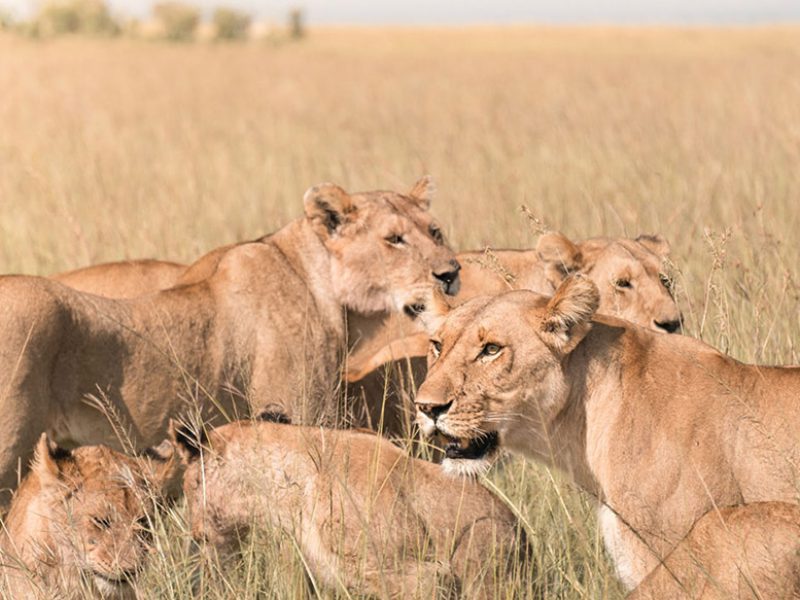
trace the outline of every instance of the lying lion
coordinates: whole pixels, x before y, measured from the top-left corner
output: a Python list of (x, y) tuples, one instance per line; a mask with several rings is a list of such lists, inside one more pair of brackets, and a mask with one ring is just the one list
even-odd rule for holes
[(412, 458), (393, 445), (372, 434), (248, 421), (241, 421), (213, 429), (201, 446), (183, 429), (173, 429), (174, 442), (185, 461), (184, 487), (193, 537), (222, 550), (234, 550), (253, 522), (286, 531), (298, 544), (315, 579), (332, 588), (343, 586), (350, 593), (392, 598), (431, 597), (437, 587), (454, 587), (467, 597), (492, 597), (494, 589), (502, 589), (505, 567), (521, 566), (528, 550), (523, 531), (510, 509), (487, 489), (470, 479), (456, 480), (443, 475), (437, 465)]
[(179, 460), (151, 453), (152, 459), (130, 458), (103, 446), (89, 446), (70, 451), (57, 447), (43, 433), (35, 451), (32, 468), (16, 492), (0, 538), (3, 565), (0, 587), (3, 598), (75, 598), (89, 595), (107, 598), (133, 598), (135, 580), (144, 567), (149, 549), (150, 521), (155, 505), (180, 468)]
[(449, 312), (430, 343), (428, 376), (416, 399), (420, 425), (426, 433), (442, 432), (448, 439), (446, 467), (472, 472), (499, 446), (560, 467), (600, 501), (599, 519), (606, 546), (625, 585), (633, 589), (686, 534), (698, 518), (713, 507), (774, 500), (797, 504), (800, 418), (800, 369), (742, 365), (694, 338), (661, 335), (612, 317), (595, 315), (599, 304), (598, 288), (586, 277), (574, 276), (562, 283), (552, 298), (521, 290), (490, 298), (477, 298)]
[[(221, 415), (230, 419), (267, 404), (279, 404), (299, 421), (337, 418), (341, 354), (346, 345), (346, 315), (401, 310), (416, 311), (435, 283), (453, 294), (457, 288), (459, 266), (428, 211), (429, 195), (424, 180), (409, 195), (378, 191), (351, 195), (332, 183), (313, 187), (304, 195), (305, 215), (267, 238), (215, 251), (188, 271), (201, 271), (197, 281), (131, 300), (115, 300), (82, 293), (45, 278), (16, 276), (0, 278), (0, 407), (5, 415), (0, 426), (0, 487), (12, 487), (18, 461), (25, 465), (39, 433), (47, 431), (60, 443), (70, 445), (101, 443), (119, 447), (118, 432), (125, 429), (136, 447), (151, 445), (164, 437), (169, 418), (179, 413), (200, 411), (206, 419)], [(97, 408), (98, 402), (121, 423), (116, 429)], [(98, 399), (90, 405), (85, 400), (91, 395)]]
[(763, 502), (711, 511), (697, 522), (688, 535), (642, 583), (628, 596), (626, 600), (717, 600), (746, 599), (795, 600), (800, 598), (800, 505), (777, 502)]

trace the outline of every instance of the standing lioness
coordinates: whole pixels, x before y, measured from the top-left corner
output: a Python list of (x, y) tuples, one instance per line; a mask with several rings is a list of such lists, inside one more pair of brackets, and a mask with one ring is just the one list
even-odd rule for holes
[(634, 587), (687, 532), (696, 520), (713, 507), (772, 500), (797, 503), (800, 423), (800, 369), (746, 366), (696, 340), (679, 336), (663, 336), (615, 318), (596, 316), (598, 290), (588, 278), (571, 277), (562, 284), (551, 299), (522, 290), (491, 298), (477, 298), (449, 312), (430, 345), (428, 376), (416, 399), (420, 423), (426, 432), (441, 431), (453, 441), (447, 450), (449, 466), (472, 471), (498, 446), (533, 457), (567, 470), (582, 487), (601, 501), (600, 522), (604, 538), (622, 580), (629, 587)]
[(254, 523), (284, 530), (296, 541), (315, 580), (333, 588), (344, 587), (348, 592), (386, 598), (432, 598), (436, 586), (455, 587), (466, 597), (494, 597), (494, 591), (506, 588), (506, 568), (521, 568), (528, 551), (525, 535), (512, 511), (490, 491), (471, 479), (456, 480), (444, 475), (437, 465), (410, 457), (396, 446), (372, 434), (261, 422), (241, 421), (213, 429), (202, 446), (180, 430), (173, 429), (174, 441), (188, 464), (183, 480), (193, 538), (221, 549), (234, 550)]
[(425, 179), (407, 195), (380, 191), (351, 195), (331, 183), (310, 188), (304, 197), (305, 215), (267, 238), (213, 252), (207, 272), (199, 281), (133, 300), (114, 300), (81, 293), (42, 277), (0, 277), (0, 482), (0, 487), (12, 487), (18, 462), (26, 465), (36, 437), (45, 430), (60, 444), (109, 444), (119, 447), (116, 431), (101, 412), (84, 401), (89, 394), (100, 397), (137, 446), (153, 444), (164, 436), (170, 416), (196, 408), (208, 417), (221, 414), (229, 418), (272, 402), (301, 421), (336, 417), (336, 385), (340, 372), (340, 356), (346, 345), (345, 314), (417, 309), (434, 284), (453, 294), (457, 288), (459, 266), (428, 211), (430, 193)]

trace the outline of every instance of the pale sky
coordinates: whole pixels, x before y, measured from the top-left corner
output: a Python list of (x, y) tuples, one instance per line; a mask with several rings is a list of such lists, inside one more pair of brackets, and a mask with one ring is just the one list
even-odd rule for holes
[[(800, 21), (800, 0), (265, 0), (188, 0), (194, 4), (207, 10), (220, 5), (240, 8), (262, 18), (282, 19), (290, 7), (303, 7), (311, 24), (449, 24), (494, 23), (640, 23), (737, 24)], [(116, 11), (134, 16), (146, 16), (152, 3), (146, 0), (108, 0)], [(0, 7), (6, 8), (21, 16), (27, 13), (37, 0), (0, 0)]]

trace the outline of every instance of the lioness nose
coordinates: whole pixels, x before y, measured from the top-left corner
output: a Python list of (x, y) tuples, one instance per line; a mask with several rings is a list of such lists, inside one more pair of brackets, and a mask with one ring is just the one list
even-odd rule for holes
[(673, 333), (677, 331), (681, 326), (681, 319), (671, 320), (663, 321), (653, 320), (656, 327), (665, 331), (669, 333)]
[(454, 259), (449, 261), (446, 267), (434, 271), (433, 274), (435, 278), (442, 282), (442, 285), (445, 292), (450, 295), (455, 295), (458, 291), (459, 272), (461, 267), (458, 261)]
[(452, 401), (445, 404), (417, 403), (416, 405), (417, 409), (435, 421), (440, 415), (448, 411), (452, 404)]

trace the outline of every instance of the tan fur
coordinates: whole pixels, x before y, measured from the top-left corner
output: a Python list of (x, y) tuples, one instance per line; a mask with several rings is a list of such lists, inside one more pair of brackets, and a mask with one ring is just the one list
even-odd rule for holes
[(628, 596), (628, 600), (797, 600), (800, 596), (800, 506), (777, 502), (766, 502), (710, 511), (696, 523), (689, 534), (666, 558), (663, 565), (658, 567)]
[(384, 598), (433, 597), (434, 586), (456, 584), (464, 597), (493, 597), (494, 589), (503, 589), (503, 569), (516, 554), (523, 559), (527, 552), (524, 533), (512, 512), (496, 496), (471, 479), (456, 480), (443, 475), (436, 465), (410, 457), (392, 444), (373, 434), (245, 421), (224, 426), (210, 432), (209, 449), (200, 457), (189, 458), (184, 480), (191, 529), (195, 539), (208, 542), (220, 550), (234, 550), (253, 522), (286, 531), (298, 544), (315, 580), (329, 587)]
[(83, 598), (85, 589), (102, 598), (134, 598), (134, 581), (145, 565), (148, 552), (148, 526), (165, 481), (173, 479), (180, 466), (176, 457), (165, 461), (129, 458), (104, 446), (83, 447), (70, 452), (54, 447), (44, 434), (37, 446), (33, 466), (14, 497), (0, 540), (3, 555), (0, 585), (4, 598)]
[[(61, 443), (118, 445), (117, 433), (102, 413), (85, 402), (88, 395), (102, 396), (138, 447), (153, 444), (163, 437), (170, 416), (199, 410), (205, 417), (235, 417), (267, 404), (279, 404), (299, 422), (338, 417), (337, 383), (346, 342), (346, 312), (367, 314), (395, 311), (428, 297), (435, 276), (455, 270), (454, 255), (435, 231), (425, 200), (392, 192), (373, 192), (349, 195), (332, 183), (311, 188), (304, 199), (306, 215), (267, 238), (214, 251), (186, 271), (184, 279), (199, 271), (196, 281), (134, 299), (114, 300), (78, 292), (53, 281), (34, 277), (0, 277), (0, 409), (5, 416), (0, 426), (0, 486), (11, 488), (18, 460), (26, 465), (36, 437), (45, 430)], [(403, 244), (386, 241), (393, 236), (403, 236)]]
[(176, 284), (186, 270), (186, 265), (166, 261), (143, 259), (100, 264), (53, 275), (51, 278), (77, 290), (110, 298), (131, 298), (169, 288)]
[[(588, 320), (598, 296), (587, 292), (589, 280), (575, 277), (566, 280), (551, 299), (524, 290), (475, 299), (451, 311), (430, 347), (428, 376), (416, 398), (421, 426), (429, 432), (437, 429), (455, 438), (476, 440), (487, 433), (497, 432), (501, 447), (559, 466), (602, 502), (600, 522), (606, 544), (624, 583), (632, 589), (687, 532), (695, 521), (713, 507), (772, 500), (797, 503), (798, 493), (800, 369), (744, 365), (689, 337), (660, 335), (616, 318), (596, 316), (591, 324)], [(489, 357), (483, 351), (490, 342), (501, 349)], [(462, 470), (480, 461), (453, 460)]]

